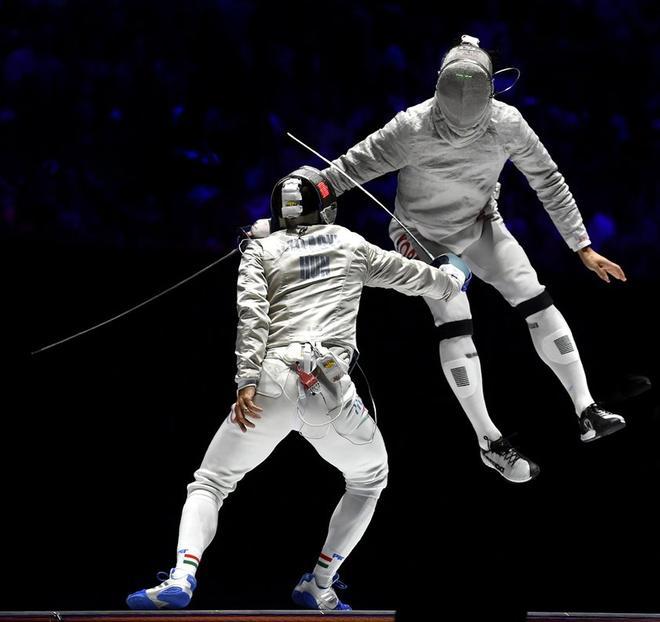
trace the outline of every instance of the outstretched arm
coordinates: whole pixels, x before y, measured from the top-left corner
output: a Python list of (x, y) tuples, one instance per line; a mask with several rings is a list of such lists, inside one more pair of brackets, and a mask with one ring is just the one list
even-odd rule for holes
[(433, 267), (418, 260), (406, 258), (395, 251), (386, 251), (365, 241), (363, 249), (366, 255), (368, 269), (365, 285), (374, 287), (389, 288), (411, 296), (425, 296), (435, 299), (449, 300), (459, 294), (469, 274), (469, 269), (465, 265), (466, 274), (450, 262), (438, 268)]
[[(409, 147), (407, 132), (406, 112), (400, 112), (382, 128), (375, 132), (353, 147), (345, 154), (332, 162), (360, 184), (367, 182), (386, 173), (398, 170), (407, 164), (408, 159)], [(352, 188), (354, 184), (333, 167), (329, 167), (321, 172), (330, 181), (337, 196)]]

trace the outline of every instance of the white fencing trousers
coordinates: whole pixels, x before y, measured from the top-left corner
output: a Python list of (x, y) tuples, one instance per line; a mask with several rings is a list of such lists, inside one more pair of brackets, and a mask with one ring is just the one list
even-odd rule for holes
[(323, 395), (298, 398), (299, 378), (285, 362), (266, 355), (255, 401), (263, 410), (261, 419), (253, 419), (256, 427), (244, 433), (231, 419), (231, 414), (225, 419), (210, 444), (192, 483), (188, 484), (188, 499), (184, 507), (179, 532), (179, 549), (189, 548), (202, 553), (213, 539), (217, 526), (217, 513), (227, 495), (232, 492), (243, 477), (267, 458), (278, 444), (292, 431), (299, 431), (324, 459), (342, 472), (346, 483), (346, 494), (351, 496), (350, 514), (360, 520), (344, 519), (339, 503), (331, 523), (331, 531), (338, 534), (342, 550), (332, 550), (340, 557), (346, 557), (366, 528), (373, 511), (355, 512), (354, 499), (362, 499), (366, 507), (372, 507), (387, 484), (387, 455), (382, 436), (358, 395), (350, 376), (345, 375), (337, 384), (323, 384)]
[[(422, 237), (411, 227), (412, 232), (416, 235), (429, 251), (436, 256), (448, 252), (459, 254), (478, 278), (491, 285), (513, 306), (536, 297), (545, 290), (529, 260), (524, 250), (506, 227), (500, 216), (489, 219), (479, 220), (471, 227), (439, 242), (433, 242)], [(448, 302), (424, 298), (432, 313), (436, 326), (456, 321), (468, 320), (472, 318), (467, 295), (463, 292)], [(390, 236), (394, 243), (396, 250), (405, 256), (419, 259), (428, 263), (430, 258), (409, 237), (396, 221), (392, 221), (390, 228)]]

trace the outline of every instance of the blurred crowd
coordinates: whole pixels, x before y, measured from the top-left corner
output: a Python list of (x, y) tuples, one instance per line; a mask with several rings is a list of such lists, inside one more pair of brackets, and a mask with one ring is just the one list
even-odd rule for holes
[[(633, 275), (653, 276), (657, 266), (660, 214), (657, 137), (660, 126), (656, 67), (660, 58), (656, 11), (653, 2), (577, 0), (533, 3), (477, 2), (468, 7), (391, 2), (260, 2), (253, 0), (94, 0), (27, 0), (0, 3), (0, 236), (115, 247), (180, 249), (216, 253), (233, 243), (236, 226), (266, 215), (270, 191), (276, 179), (300, 164), (323, 165), (284, 136), (289, 129), (332, 158), (389, 120), (396, 112), (432, 96), (440, 58), (464, 31), (480, 37), (482, 46), (493, 52), (496, 69), (513, 65), (522, 69), (521, 82), (500, 98), (518, 107), (549, 149), (575, 195), (596, 248), (621, 261)], [(546, 259), (546, 269), (561, 265), (567, 250), (522, 175), (509, 165), (504, 171), (500, 210), (513, 233)], [(374, 241), (386, 244), (386, 216), (355, 193), (348, 193), (340, 221), (358, 229)], [(371, 190), (392, 205), (396, 180), (393, 175), (370, 184)]]

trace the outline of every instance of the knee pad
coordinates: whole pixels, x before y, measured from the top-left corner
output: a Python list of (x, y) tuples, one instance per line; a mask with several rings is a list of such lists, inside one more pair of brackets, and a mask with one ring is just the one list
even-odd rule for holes
[(567, 329), (559, 329), (542, 339), (541, 346), (543, 352), (552, 362), (562, 364), (569, 364), (579, 360), (579, 354), (573, 340), (572, 334)]
[(551, 362), (565, 365), (578, 361), (580, 357), (571, 332), (563, 317), (555, 307), (551, 306), (528, 317), (527, 322), (533, 340), (543, 353)]
[(472, 359), (465, 357), (457, 358), (446, 362), (442, 364), (443, 370), (457, 397), (462, 398), (466, 398), (472, 396), (475, 392), (477, 388), (477, 380), (478, 378), (475, 358), (477, 358), (476, 353)]

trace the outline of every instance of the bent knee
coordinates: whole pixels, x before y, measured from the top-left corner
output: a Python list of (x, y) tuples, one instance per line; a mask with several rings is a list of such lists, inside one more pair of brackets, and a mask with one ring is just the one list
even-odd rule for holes
[(365, 475), (361, 476), (346, 477), (346, 491), (356, 495), (378, 498), (382, 492), (387, 487), (388, 479), (388, 469), (387, 460), (377, 468)]
[(213, 500), (219, 508), (229, 494), (235, 490), (237, 482), (229, 479), (213, 475), (204, 471), (204, 468), (195, 472), (194, 481), (187, 485), (188, 496), (197, 495), (203, 495)]
[(222, 502), (217, 493), (203, 488), (194, 487), (194, 483), (188, 486), (188, 490), (187, 501), (191, 500), (209, 503), (214, 507), (217, 512), (220, 509)]

